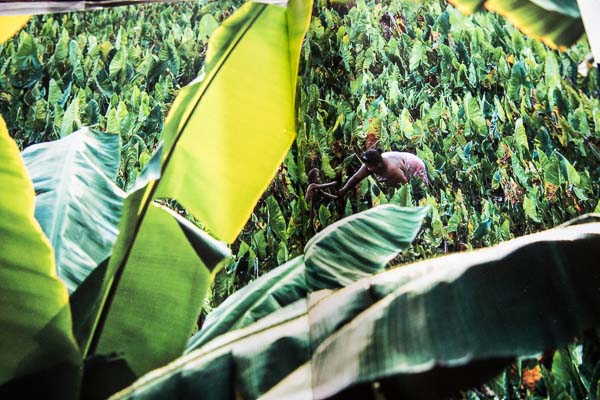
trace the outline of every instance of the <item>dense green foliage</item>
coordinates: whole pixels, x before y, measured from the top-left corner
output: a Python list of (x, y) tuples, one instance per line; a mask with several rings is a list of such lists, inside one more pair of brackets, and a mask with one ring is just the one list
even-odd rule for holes
[[(119, 399), (185, 399), (199, 396), (213, 399), (324, 399), (343, 390), (341, 399), (438, 399), (496, 375), (517, 355), (528, 355), (569, 343), (574, 336), (600, 323), (599, 313), (590, 311), (598, 308), (600, 298), (595, 295), (600, 279), (594, 250), (600, 241), (600, 224), (594, 223), (559, 228), (521, 237), (483, 250), (439, 257), (378, 273), (386, 266), (384, 257), (373, 257), (374, 276), (361, 273), (363, 254), (384, 254), (390, 235), (405, 239), (388, 248), (391, 255), (404, 247), (419, 230), (419, 221), (427, 210), (423, 208), (406, 208), (388, 204), (346, 217), (318, 233), (305, 247), (304, 254), (258, 278), (231, 296), (210, 314), (201, 331), (190, 340), (186, 353), (176, 361), (147, 375), (115, 397)], [(308, 279), (314, 266), (324, 260), (330, 265), (321, 269), (324, 277), (341, 277), (317, 282)], [(341, 233), (349, 230), (370, 230), (369, 241), (359, 235)], [(583, 392), (593, 391), (589, 380), (581, 380)], [(501, 390), (495, 389), (500, 397), (515, 398)], [(345, 253), (357, 253), (352, 261)]]
[[(373, 7), (361, 1), (354, 8), (329, 8), (323, 2), (316, 4), (313, 20), (304, 49), (299, 87), (299, 133), (292, 152), (244, 231), (236, 248), (238, 256), (220, 290), (227, 294), (259, 274), (298, 254), (315, 231), (341, 217), (380, 203), (415, 204), (418, 200), (409, 186), (394, 192), (366, 181), (344, 201), (316, 204), (316, 218), (309, 223), (308, 207), (302, 199), (308, 168), (320, 167), (326, 180), (343, 180), (361, 165), (355, 155), (378, 140), (382, 148), (415, 151), (426, 161), (433, 186), (424, 201), (435, 207), (431, 222), (413, 251), (399, 261), (408, 261), (439, 253), (486, 245), (558, 224), (574, 216), (597, 208), (600, 113), (597, 70), (585, 79), (576, 74), (577, 63), (588, 49), (581, 43), (566, 53), (557, 53), (525, 37), (496, 15), (481, 14), (469, 19), (445, 5), (384, 4)], [(130, 7), (93, 12), (36, 17), (18, 38), (1, 47), (0, 109), (20, 147), (65, 136), (81, 124), (121, 134), (124, 143), (120, 186), (130, 186), (156, 145), (164, 117), (177, 89), (193, 79), (202, 64), (207, 36), (234, 7), (208, 3)]]
[[(454, 251), (485, 246), (559, 224), (576, 215), (598, 209), (600, 145), (600, 111), (598, 70), (586, 78), (577, 75), (577, 62), (589, 51), (583, 42), (566, 53), (557, 53), (524, 36), (497, 15), (481, 14), (468, 19), (450, 7), (437, 3), (425, 6), (395, 2), (376, 5), (359, 1), (354, 8), (329, 8), (321, 1), (315, 8), (304, 52), (299, 88), (298, 137), (284, 167), (241, 237), (237, 263), (230, 267), (228, 291), (258, 274), (258, 268), (273, 266), (297, 254), (313, 232), (342, 217), (377, 204), (390, 202), (402, 205), (427, 203), (433, 207), (433, 216), (414, 248), (396, 262), (405, 262)], [(365, 181), (344, 200), (316, 203), (316, 217), (310, 222), (308, 208), (302, 197), (307, 184), (306, 174), (311, 167), (321, 168), (324, 181), (337, 180), (340, 184), (361, 166), (357, 154), (376, 142), (386, 150), (414, 151), (425, 160), (433, 187), (420, 199), (421, 188), (407, 186), (395, 191), (381, 187), (373, 180)]]
[(195, 78), (203, 63), (208, 37), (221, 21), (229, 15), (232, 9), (213, 2), (207, 5), (198, 4), (149, 5), (124, 7), (93, 12), (46, 15), (35, 17), (17, 37), (0, 47), (0, 112), (8, 123), (9, 130), (21, 148), (35, 143), (57, 139), (67, 135), (83, 125), (121, 135), (123, 140), (122, 169), (118, 180), (121, 186), (130, 187), (156, 147), (167, 111), (178, 90)]
[[(255, 277), (301, 253), (306, 242), (317, 231), (344, 216), (384, 203), (431, 205), (433, 210), (414, 246), (395, 261), (401, 263), (455, 251), (484, 246), (560, 224), (573, 216), (599, 209), (600, 111), (598, 70), (586, 78), (577, 75), (577, 64), (588, 50), (580, 43), (566, 53), (557, 53), (525, 37), (498, 16), (483, 14), (468, 19), (441, 1), (424, 5), (357, 1), (356, 7), (331, 7), (322, 0), (316, 6), (301, 61), (297, 140), (283, 167), (255, 211), (234, 249), (237, 257), (218, 278), (208, 310)], [(130, 188), (158, 142), (165, 115), (178, 89), (193, 79), (202, 66), (207, 37), (239, 2), (158, 5), (36, 17), (17, 38), (0, 47), (0, 111), (21, 148), (30, 144), (63, 137), (82, 125), (119, 133), (124, 141), (119, 185)], [(380, 187), (373, 179), (366, 180), (344, 200), (319, 202), (313, 219), (303, 198), (309, 168), (320, 167), (324, 180), (343, 181), (361, 165), (356, 155), (376, 142), (385, 149), (411, 150), (425, 159), (432, 184), (423, 196), (422, 188), (408, 185), (395, 191)], [(566, 390), (576, 398), (581, 391), (571, 378), (581, 368), (585, 373), (579, 379), (588, 382), (594, 365), (581, 359), (581, 346), (574, 346), (569, 352), (557, 353), (561, 370), (547, 380), (550, 390)]]

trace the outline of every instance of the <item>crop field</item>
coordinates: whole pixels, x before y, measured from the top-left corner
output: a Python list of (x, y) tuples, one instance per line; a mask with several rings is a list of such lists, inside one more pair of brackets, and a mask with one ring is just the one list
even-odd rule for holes
[[(521, 33), (501, 16), (486, 12), (467, 17), (442, 0), (422, 2), (358, 0), (345, 5), (316, 0), (300, 58), (295, 111), (297, 134), (291, 148), (236, 241), (230, 245), (233, 256), (214, 279), (197, 324), (201, 327), (207, 315), (234, 293), (266, 273), (300, 255), (312, 237), (340, 219), (385, 204), (431, 207), (414, 242), (388, 263), (390, 267), (490, 246), (561, 225), (580, 215), (600, 211), (600, 73), (596, 67), (585, 77), (578, 73), (578, 65), (590, 51), (585, 39), (563, 52), (555, 51)], [(116, 181), (121, 190), (131, 190), (159, 144), (164, 120), (179, 90), (201, 74), (210, 35), (243, 1), (206, 1), (121, 7), (97, 11), (35, 16), (15, 38), (0, 46), (0, 112), (19, 148), (63, 138), (85, 126), (121, 136), (121, 162)], [(487, 383), (456, 395), (464, 399), (595, 399), (600, 372), (600, 336), (592, 330), (565, 347), (536, 356), (520, 358)], [(361, 166), (360, 153), (376, 145), (386, 151), (407, 151), (418, 155), (425, 163), (431, 186), (414, 181), (394, 190), (370, 177), (339, 199), (320, 198), (310, 203), (304, 199), (309, 169), (319, 168), (322, 182), (338, 182), (329, 192), (334, 193)], [(163, 203), (195, 222), (177, 201), (166, 199)]]

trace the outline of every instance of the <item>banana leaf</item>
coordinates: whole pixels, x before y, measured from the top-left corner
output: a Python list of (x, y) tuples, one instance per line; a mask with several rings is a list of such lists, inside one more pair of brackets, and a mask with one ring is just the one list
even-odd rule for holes
[(305, 254), (295, 258), (269, 272), (235, 293), (209, 314), (202, 328), (188, 343), (186, 353), (201, 347), (206, 343), (224, 333), (245, 327), (279, 309), (307, 296), (308, 293), (324, 289), (335, 289), (349, 284), (358, 279), (382, 271), (388, 262), (412, 243), (420, 229), (422, 220), (429, 211), (429, 207), (408, 208), (391, 205), (385, 205), (370, 209), (343, 219), (331, 225), (313, 237), (305, 247)]
[(125, 195), (115, 184), (120, 162), (120, 139), (118, 135), (93, 131), (88, 128), (82, 129), (60, 140), (34, 145), (24, 150), (22, 155), (37, 194), (35, 215), (54, 249), (58, 276), (65, 282), (70, 293), (74, 291), (96, 266), (106, 259), (110, 254), (118, 233), (117, 228)]
[(245, 224), (261, 195), (267, 187), (287, 153), (295, 136), (295, 89), (301, 43), (310, 21), (311, 1), (293, 0), (285, 7), (250, 1), (240, 8), (211, 36), (208, 46), (204, 70), (201, 78), (181, 90), (165, 123), (162, 177), (153, 195), (158, 198), (175, 198), (219, 238), (231, 244)]
[(307, 299), (302, 299), (283, 308), (247, 327), (224, 334), (201, 348), (181, 357), (170, 364), (146, 375), (129, 387), (111, 397), (111, 399), (181, 399), (198, 398), (219, 400), (257, 398), (295, 369), (297, 365), (303, 364), (310, 359), (308, 330)]
[(503, 16), (524, 33), (540, 41), (553, 48), (564, 50), (576, 42), (584, 32), (584, 28), (577, 0), (449, 0), (453, 5), (466, 15), (486, 8)]
[[(153, 372), (118, 394), (113, 398), (188, 398), (209, 393), (213, 387), (227, 399), (232, 396), (274, 398), (324, 398), (356, 395), (373, 398), (371, 383), (378, 380), (384, 393), (420, 399), (438, 398), (464, 387), (476, 384), (496, 373), (514, 357), (536, 355), (546, 350), (564, 345), (586, 330), (600, 326), (600, 296), (596, 293), (600, 283), (600, 274), (594, 250), (600, 243), (600, 223), (596, 222), (560, 228), (516, 239), (488, 249), (442, 257), (390, 270), (358, 281), (340, 290), (328, 292), (309, 302), (310, 306), (296, 304), (280, 310), (243, 329), (224, 334), (166, 367)], [(274, 376), (280, 377), (282, 369), (288, 371), (292, 362), (298, 362), (296, 368), (274, 386)], [(221, 378), (212, 370), (211, 362), (219, 365)], [(300, 388), (301, 381), (310, 384), (310, 388)], [(222, 386), (236, 388), (225, 393)]]
[[(143, 178), (126, 198), (118, 237), (104, 277), (94, 276), (96, 282), (85, 287), (98, 292), (95, 296), (82, 292), (74, 296), (75, 308), (82, 317), (75, 328), (85, 356), (121, 354), (135, 375), (140, 375), (167, 362), (183, 351), (188, 336), (191, 332), (212, 277), (229, 251), (187, 223), (186, 229), (179, 216), (155, 205), (154, 200), (173, 197), (212, 232), (231, 241), (235, 238), (286, 152), (293, 137), (295, 79), (301, 42), (310, 16), (310, 3), (292, 2), (288, 8), (250, 2), (237, 11), (214, 33), (209, 44), (203, 79), (184, 88), (175, 101), (166, 122), (163, 134), (164, 144), (149, 163)], [(135, 325), (136, 335), (130, 333)], [(262, 62), (255, 62), (257, 56)]]
[(406, 208), (389, 204), (373, 208), (364, 212), (345, 218), (329, 226), (311, 239), (305, 246), (306, 280), (310, 291), (343, 287), (355, 281), (381, 271), (387, 263), (393, 259), (400, 251), (410, 246), (420, 229), (422, 220), (429, 212), (429, 207)]
[[(349, 292), (356, 291), (359, 284), (367, 286), (373, 305), (354, 317), (352, 321), (326, 338), (310, 339), (321, 343), (312, 356), (312, 381), (315, 398), (327, 398), (353, 385), (393, 376), (387, 384), (396, 390), (404, 388), (407, 398), (434, 398), (443, 395), (438, 389), (450, 392), (473, 382), (463, 379), (447, 380), (438, 387), (424, 379), (420, 387), (406, 386), (434, 371), (441, 380), (456, 369), (460, 369), (462, 378), (481, 368), (482, 363), (538, 354), (546, 350), (562, 346), (586, 330), (600, 326), (600, 273), (594, 251), (600, 243), (600, 222), (559, 228), (513, 240), (488, 249), (434, 259), (386, 272), (336, 293), (311, 310), (328, 326), (332, 324), (331, 318), (341, 319), (341, 308), (356, 297)], [(322, 323), (313, 319), (312, 329)]]
[(0, 117), (0, 213), (0, 295), (0, 397), (7, 398), (8, 394), (26, 396), (73, 399), (77, 397), (80, 376), (81, 358), (71, 330), (71, 319), (66, 288), (56, 275), (54, 258), (51, 246), (34, 217), (34, 191), (17, 147), (8, 134), (4, 120)]
[(28, 22), (31, 17), (30, 15), (18, 15), (14, 16), (0, 16), (0, 44), (2, 44), (13, 36)]
[(160, 205), (151, 204), (130, 254), (128, 265), (123, 274), (121, 284), (113, 300), (95, 354), (109, 354), (115, 352), (123, 355), (135, 374), (140, 375), (175, 358), (182, 353), (195, 325), (206, 293), (219, 264), (229, 253), (228, 249), (178, 214)]

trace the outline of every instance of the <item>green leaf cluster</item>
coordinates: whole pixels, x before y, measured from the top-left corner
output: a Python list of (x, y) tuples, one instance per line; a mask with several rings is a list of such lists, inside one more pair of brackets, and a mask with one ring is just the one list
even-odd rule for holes
[(7, 121), (24, 121), (8, 127), (20, 148), (64, 137), (84, 126), (120, 135), (123, 142), (121, 167), (117, 183), (123, 188), (130, 188), (157, 146), (165, 117), (178, 90), (194, 79), (203, 65), (208, 38), (218, 24), (226, 18), (241, 1), (219, 3), (204, 1), (191, 4), (161, 4), (120, 7), (95, 12), (55, 14), (34, 17), (25, 29), (12, 40), (0, 46), (0, 112)]
[[(352, 6), (317, 2), (304, 48), (299, 80), (298, 133), (294, 147), (242, 236), (242, 264), (266, 244), (269, 249), (287, 248), (289, 256), (295, 256), (311, 235), (341, 217), (387, 202), (405, 205), (429, 204), (435, 208), (422, 236), (401, 262), (464, 249), (486, 246), (556, 225), (599, 206), (600, 112), (598, 69), (587, 77), (577, 75), (577, 62), (590, 50), (581, 42), (563, 54), (526, 37), (498, 15), (483, 12), (468, 18), (442, 1), (423, 4), (361, 1)], [(357, 155), (375, 143), (385, 150), (412, 151), (424, 160), (433, 187), (427, 189), (411, 184), (393, 191), (368, 178), (344, 199), (333, 201), (323, 199), (317, 204), (305, 204), (302, 198), (310, 168), (320, 168), (322, 182), (336, 180), (339, 186), (361, 166)], [(270, 223), (266, 203), (270, 196), (276, 199), (287, 225), (287, 240), (275, 235), (269, 240)], [(255, 276), (250, 269), (238, 270), (238, 276), (224, 279), (222, 289), (242, 286)], [(259, 259), (266, 270), (277, 265), (274, 257)]]

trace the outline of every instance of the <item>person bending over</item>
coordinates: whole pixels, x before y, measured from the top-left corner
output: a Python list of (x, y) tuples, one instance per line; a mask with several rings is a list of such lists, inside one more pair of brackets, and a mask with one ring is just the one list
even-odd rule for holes
[(429, 181), (424, 162), (417, 156), (411, 153), (394, 151), (388, 152), (383, 152), (380, 148), (366, 150), (360, 157), (363, 164), (359, 170), (355, 173), (337, 193), (338, 197), (345, 195), (347, 191), (371, 174), (375, 176), (377, 180), (389, 186), (396, 187), (409, 182), (413, 178), (420, 178), (425, 184), (429, 185)]

